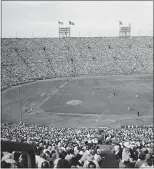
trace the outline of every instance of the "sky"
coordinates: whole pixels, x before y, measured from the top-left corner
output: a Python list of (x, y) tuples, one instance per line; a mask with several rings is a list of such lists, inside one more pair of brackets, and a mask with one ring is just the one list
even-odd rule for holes
[(69, 27), (69, 21), (73, 21), (75, 26), (71, 25), (71, 37), (92, 37), (103, 36), (107, 37), (114, 36), (119, 36), (119, 21), (121, 21), (123, 25), (121, 26), (127, 26), (131, 23), (131, 36), (153, 36), (153, 1), (89, 1), (31, 1), (2, 1), (2, 38), (12, 38), (16, 37), (21, 38), (44, 37), (59, 37), (58, 29), (59, 29), (58, 21), (64, 22), (64, 25), (60, 27)]

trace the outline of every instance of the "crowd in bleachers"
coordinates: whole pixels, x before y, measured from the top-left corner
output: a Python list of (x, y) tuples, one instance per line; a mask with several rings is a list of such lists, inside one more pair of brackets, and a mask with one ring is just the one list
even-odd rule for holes
[[(27, 143), (32, 145), (35, 149), (36, 155), (35, 154), (37, 168), (99, 168), (103, 166), (103, 162), (105, 158), (103, 151), (100, 147), (101, 144), (110, 144), (114, 145), (112, 152), (116, 158), (120, 168), (143, 168), (147, 167), (148, 168), (153, 167), (154, 155), (153, 149), (154, 145), (153, 140), (154, 142), (153, 135), (154, 129), (152, 125), (146, 125), (142, 126), (134, 125), (122, 126), (118, 129), (108, 128), (69, 128), (71, 127), (64, 128), (60, 128), (40, 125), (19, 123), (20, 124), (10, 123), (1, 123), (1, 140), (5, 140), (19, 142)], [(1, 164), (3, 168), (9, 165), (12, 165), (25, 168), (27, 164), (25, 155), (18, 152), (12, 152), (6, 153), (7, 152), (0, 154), (2, 155)]]
[(117, 37), (109, 38), (100, 38), (102, 37), (94, 38), (66, 38), (60, 39), (56, 38), (46, 39), (2, 39), (2, 55), (1, 59), (2, 71), (2, 89), (8, 88), (13, 85), (17, 85), (20, 83), (24, 83), (39, 79), (40, 79), (69, 76), (92, 75), (107, 75), (122, 74), (126, 75), (133, 74), (152, 74), (153, 70), (153, 37), (139, 37), (121, 38)]

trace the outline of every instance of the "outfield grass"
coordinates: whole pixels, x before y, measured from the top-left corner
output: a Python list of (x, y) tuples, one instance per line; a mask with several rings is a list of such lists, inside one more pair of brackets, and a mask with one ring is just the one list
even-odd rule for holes
[[(120, 124), (152, 124), (153, 108), (153, 75), (135, 75), (133, 76), (115, 76), (93, 77), (82, 77), (74, 78), (73, 77), (71, 81), (67, 81), (67, 78), (62, 79), (52, 80), (39, 81), (23, 85), (20, 87), (21, 103), (23, 117), (23, 121), (30, 123), (34, 123), (49, 124), (53, 126), (61, 126), (96, 127), (107, 126), (116, 127)], [(5, 90), (2, 94), (2, 122), (7, 121), (20, 121), (20, 110), (18, 92), (18, 87), (13, 88), (8, 90)], [(72, 105), (66, 103), (73, 100), (80, 101), (80, 104)], [(32, 108), (32, 112), (26, 113), (25, 114), (25, 110)], [(137, 115), (138, 111), (142, 114), (139, 118)], [(127, 106), (129, 106), (132, 110), (128, 112)], [(140, 97), (136, 99), (136, 93)], [(115, 96), (113, 96), (113, 92), (115, 92)]]

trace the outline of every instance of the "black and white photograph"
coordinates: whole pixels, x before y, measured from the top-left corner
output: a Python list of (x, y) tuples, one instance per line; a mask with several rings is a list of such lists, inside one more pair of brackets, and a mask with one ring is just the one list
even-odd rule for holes
[(153, 1), (35, 1), (3, 1), (1, 3), (1, 133), (0, 137), (1, 143), (1, 168), (94, 168), (154, 168), (154, 137), (153, 114)]

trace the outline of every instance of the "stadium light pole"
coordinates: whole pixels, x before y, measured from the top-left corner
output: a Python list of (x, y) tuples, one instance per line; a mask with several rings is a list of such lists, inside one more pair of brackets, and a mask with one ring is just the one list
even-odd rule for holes
[(21, 103), (20, 90), (20, 78), (19, 80), (18, 90), (19, 100), (20, 112), (20, 121), (23, 122), (22, 114)]

